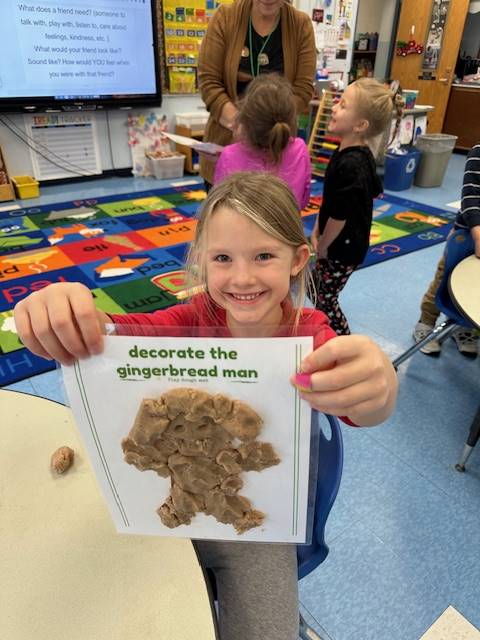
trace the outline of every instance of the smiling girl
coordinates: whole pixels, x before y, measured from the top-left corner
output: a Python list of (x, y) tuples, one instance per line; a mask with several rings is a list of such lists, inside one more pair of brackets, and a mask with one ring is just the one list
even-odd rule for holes
[[(189, 268), (207, 284), (207, 293), (196, 295), (189, 303), (146, 314), (108, 315), (96, 308), (90, 291), (80, 283), (61, 283), (50, 285), (19, 302), (14, 311), (19, 337), (28, 348), (39, 356), (56, 359), (65, 364), (102, 351), (105, 324), (115, 322), (118, 333), (134, 335), (165, 335), (172, 326), (178, 328), (178, 335), (249, 337), (298, 335), (314, 335), (314, 349), (301, 363), (301, 382), (308, 387), (300, 396), (319, 411), (348, 417), (353, 424), (367, 426), (380, 423), (390, 415), (395, 404), (397, 385), (395, 372), (387, 357), (373, 341), (363, 336), (335, 336), (323, 312), (303, 308), (309, 251), (295, 198), (285, 183), (275, 176), (255, 173), (237, 173), (227, 178), (210, 192), (199, 214), (195, 240), (190, 253)], [(220, 636), (222, 640), (297, 640), (299, 620), (296, 545), (235, 542), (196, 541), (195, 546), (203, 566), (214, 570), (218, 592)], [(292, 370), (292, 384), (300, 381)]]

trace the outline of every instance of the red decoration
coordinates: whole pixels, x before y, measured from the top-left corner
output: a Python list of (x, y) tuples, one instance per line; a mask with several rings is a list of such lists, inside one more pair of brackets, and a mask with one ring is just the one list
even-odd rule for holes
[(404, 57), (411, 54), (422, 54), (424, 49), (423, 44), (418, 43), (413, 39), (407, 42), (405, 41), (397, 41), (396, 46), (396, 55)]

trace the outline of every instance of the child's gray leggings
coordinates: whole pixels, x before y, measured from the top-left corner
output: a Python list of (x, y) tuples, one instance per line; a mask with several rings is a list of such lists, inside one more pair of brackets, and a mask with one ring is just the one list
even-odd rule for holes
[(218, 596), (220, 640), (298, 640), (299, 618), (298, 594), (296, 545), (255, 543), (207, 541), (194, 541), (203, 568), (211, 568), (215, 575)]

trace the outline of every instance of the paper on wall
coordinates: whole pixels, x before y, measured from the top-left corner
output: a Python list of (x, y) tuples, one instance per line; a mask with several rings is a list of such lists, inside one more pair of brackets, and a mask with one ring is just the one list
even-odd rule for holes
[[(300, 361), (312, 348), (312, 337), (259, 338), (255, 339), (106, 336), (104, 354), (76, 362), (74, 366), (62, 368), (66, 388), (75, 419), (118, 532), (125, 533), (226, 540), (302, 543), (306, 542), (311, 410), (288, 380), (298, 368)], [(199, 512), (189, 524), (170, 529), (163, 525), (156, 511), (169, 495), (171, 478), (162, 478), (153, 471), (141, 472), (124, 461), (120, 442), (129, 434), (142, 399), (156, 397), (175, 387), (190, 387), (223, 394), (247, 403), (263, 418), (264, 424), (258, 440), (271, 443), (281, 460), (280, 464), (257, 472), (242, 472), (243, 487), (239, 493), (251, 501), (252, 507), (266, 514), (263, 524), (239, 535), (232, 526), (220, 523), (213, 517)]]

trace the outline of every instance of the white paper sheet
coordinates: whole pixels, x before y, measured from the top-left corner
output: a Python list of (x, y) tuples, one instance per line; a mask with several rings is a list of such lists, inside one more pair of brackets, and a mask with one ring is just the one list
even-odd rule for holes
[(445, 206), (456, 210), (460, 209), (461, 205), (461, 200), (457, 200), (446, 204)]
[(162, 132), (162, 134), (177, 144), (190, 147), (208, 154), (220, 154), (224, 147), (215, 143), (209, 142), (203, 142), (196, 139), (167, 132)]
[[(309, 405), (301, 400), (289, 380), (304, 356), (312, 350), (312, 337), (260, 338), (254, 339), (143, 337), (106, 336), (104, 354), (77, 362), (74, 366), (62, 368), (67, 392), (74, 415), (118, 532), (195, 538), (302, 543), (306, 541), (311, 409)], [(239, 535), (232, 526), (219, 523), (214, 517), (199, 512), (189, 524), (170, 529), (163, 525), (155, 511), (169, 495), (170, 481), (151, 471), (141, 472), (123, 460), (121, 441), (130, 431), (142, 399), (156, 397), (173, 387), (198, 387), (212, 393), (223, 393), (247, 403), (261, 415), (265, 423), (257, 439), (271, 443), (282, 461), (279, 465), (256, 472), (242, 472), (244, 484), (239, 494), (251, 499), (252, 507), (266, 513), (264, 524)], [(181, 353), (165, 357), (152, 357), (139, 350), (185, 349), (189, 347), (203, 354), (203, 358), (180, 357)], [(190, 373), (176, 374), (170, 367), (178, 371), (182, 368), (190, 369)]]

